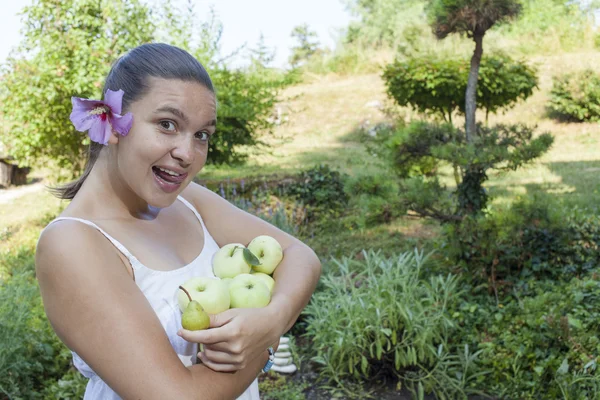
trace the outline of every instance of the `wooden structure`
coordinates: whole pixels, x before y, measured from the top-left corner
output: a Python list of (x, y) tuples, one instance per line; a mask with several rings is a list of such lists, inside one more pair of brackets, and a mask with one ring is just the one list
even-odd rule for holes
[(17, 165), (13, 165), (10, 161), (14, 161), (13, 157), (0, 154), (0, 186), (7, 187), (13, 185), (21, 185), (26, 184), (27, 180), (27, 176), (30, 171), (30, 167), (18, 167)]

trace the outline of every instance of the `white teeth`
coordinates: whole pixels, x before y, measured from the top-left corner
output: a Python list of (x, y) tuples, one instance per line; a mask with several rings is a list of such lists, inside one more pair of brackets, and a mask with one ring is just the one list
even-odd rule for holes
[(160, 170), (170, 175), (174, 176), (178, 176), (181, 175), (177, 173), (160, 167), (156, 167)]

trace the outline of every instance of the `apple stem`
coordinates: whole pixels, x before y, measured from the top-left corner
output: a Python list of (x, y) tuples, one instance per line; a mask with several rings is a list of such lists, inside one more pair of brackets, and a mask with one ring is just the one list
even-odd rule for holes
[(189, 293), (184, 287), (180, 286), (178, 287), (185, 292), (188, 297), (191, 303), (192, 299)]

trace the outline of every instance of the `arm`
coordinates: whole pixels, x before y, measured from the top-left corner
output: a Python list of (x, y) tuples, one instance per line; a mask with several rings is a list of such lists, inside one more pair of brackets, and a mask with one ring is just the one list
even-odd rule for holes
[[(232, 205), (226, 200), (209, 190), (192, 182), (182, 194), (200, 211), (207, 210), (202, 215), (208, 229), (215, 240), (220, 246), (234, 242), (248, 244), (255, 236), (266, 235), (274, 237), (282, 245), (284, 258), (273, 274), (276, 282), (271, 302), (266, 308), (252, 311), (255, 315), (251, 320), (262, 327), (246, 334), (266, 338), (260, 341), (254, 340), (256, 347), (247, 353), (252, 357), (260, 351), (260, 345), (265, 348), (290, 329), (308, 302), (317, 285), (321, 272), (321, 264), (313, 250), (299, 240), (257, 217), (243, 211)], [(188, 340), (192, 340), (207, 344), (218, 342), (220, 338), (215, 336), (218, 332), (214, 329), (196, 334), (183, 336)], [(215, 318), (211, 326), (216, 327), (229, 323), (236, 313), (248, 313), (244, 311), (229, 310)], [(229, 337), (240, 337), (239, 333)], [(244, 330), (244, 325), (237, 328)], [(226, 351), (225, 347), (221, 346), (221, 350)], [(240, 350), (238, 345), (236, 351)]]
[(69, 348), (78, 353), (103, 380), (124, 399), (214, 399), (235, 398), (249, 386), (267, 360), (267, 354), (252, 359), (246, 368), (233, 374), (218, 373), (202, 365), (196, 365), (186, 368), (174, 352), (156, 314), (130, 276), (112, 244), (93, 228), (76, 222), (66, 221), (48, 227), (40, 238), (36, 252), (36, 272), (47, 316), (58, 336)]

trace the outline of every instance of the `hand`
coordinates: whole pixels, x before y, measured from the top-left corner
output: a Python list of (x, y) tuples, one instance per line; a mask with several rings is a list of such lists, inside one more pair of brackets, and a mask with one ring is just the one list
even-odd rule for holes
[(274, 320), (265, 308), (254, 308), (252, 309), (230, 309), (220, 314), (210, 315), (210, 328), (205, 330), (193, 331), (182, 329), (177, 333), (187, 341), (204, 344), (204, 350), (198, 353), (198, 357), (204, 365), (218, 372), (233, 372), (245, 368), (249, 361), (253, 360), (265, 352), (269, 346), (275, 347), (279, 345), (280, 327), (273, 325)]

